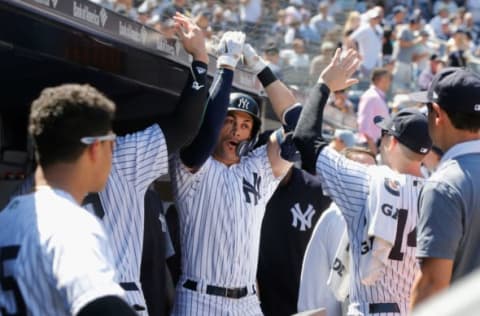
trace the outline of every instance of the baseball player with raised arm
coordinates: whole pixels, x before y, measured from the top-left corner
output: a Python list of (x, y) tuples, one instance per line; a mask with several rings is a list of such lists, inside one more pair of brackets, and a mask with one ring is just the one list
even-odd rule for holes
[(382, 131), (380, 153), (385, 166), (366, 166), (345, 158), (327, 146), (327, 142), (322, 137), (322, 116), (329, 92), (343, 89), (357, 81), (349, 78), (356, 68), (358, 63), (356, 53), (349, 50), (341, 60), (338, 49), (331, 62), (322, 73), (310, 96), (307, 104), (304, 108), (294, 133), (294, 141), (302, 156), (302, 167), (319, 176), (324, 190), (338, 206), (346, 221), (348, 240), (341, 241), (336, 253), (341, 269), (335, 269), (344, 273), (332, 276), (332, 282), (342, 285), (342, 278), (349, 277), (349, 286), (336, 288), (340, 293), (335, 296), (348, 294), (350, 303), (347, 315), (407, 315), (410, 291), (415, 273), (418, 269), (415, 256), (415, 229), (417, 221), (417, 199), (423, 182), (420, 169), (422, 159), (431, 147), (426, 116), (416, 110), (407, 109), (399, 112), (390, 119), (376, 118), (376, 122)]
[(84, 201), (85, 206), (101, 220), (112, 245), (113, 257), (120, 284), (126, 292), (126, 299), (140, 315), (147, 315), (146, 305), (140, 282), (140, 270), (143, 246), (144, 218), (144, 203), (145, 193), (149, 185), (156, 179), (168, 173), (168, 153), (173, 153), (190, 141), (198, 131), (206, 104), (207, 88), (205, 87), (208, 61), (204, 37), (201, 29), (183, 15), (177, 14), (175, 17), (177, 32), (185, 50), (193, 56), (191, 72), (173, 113), (147, 128), (143, 130), (117, 138), (113, 154), (112, 167), (105, 189), (97, 194), (90, 194)]
[[(282, 130), (271, 136), (266, 145), (251, 151), (260, 127), (259, 106), (254, 99), (243, 93), (232, 93), (229, 99), (227, 93), (223, 102), (216, 103), (214, 107), (208, 106), (200, 132), (190, 146), (170, 162), (175, 201), (179, 212), (182, 265), (182, 274), (178, 283), (172, 315), (262, 315), (255, 287), (261, 224), (266, 205), (281, 179), (293, 163), (281, 158), (277, 138), (281, 140), (284, 135)], [(265, 63), (248, 44), (243, 45), (243, 36), (234, 31), (224, 35), (220, 47), (224, 47), (218, 59), (220, 63), (233, 69), (243, 53), (246, 64), (258, 77), (270, 99), (276, 113), (289, 126), (292, 111), (296, 112), (296, 100), (288, 88), (277, 79)], [(225, 87), (224, 91), (229, 92), (231, 87)]]
[(0, 214), (0, 315), (136, 315), (124, 300), (124, 291), (116, 282), (112, 255), (106, 233), (97, 218), (80, 207), (81, 202), (87, 193), (102, 190), (106, 182), (110, 168), (115, 137), (111, 130), (115, 107), (113, 103), (89, 85), (65, 85), (43, 90), (39, 98), (33, 102), (29, 120), (29, 133), (33, 140), (38, 167), (35, 176), (35, 192), (14, 198)]

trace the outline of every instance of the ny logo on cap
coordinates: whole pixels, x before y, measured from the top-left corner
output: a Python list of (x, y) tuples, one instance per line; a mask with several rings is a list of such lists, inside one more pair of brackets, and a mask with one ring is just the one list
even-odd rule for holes
[(474, 107), (474, 111), (479, 112), (480, 112), (480, 104), (475, 104)]
[(423, 153), (427, 153), (428, 152), (428, 148), (422, 148), (424, 147), (420, 148), (420, 152)]
[(248, 110), (249, 106), (249, 102), (248, 99), (244, 98), (241, 98), (238, 103), (238, 106), (239, 108)]

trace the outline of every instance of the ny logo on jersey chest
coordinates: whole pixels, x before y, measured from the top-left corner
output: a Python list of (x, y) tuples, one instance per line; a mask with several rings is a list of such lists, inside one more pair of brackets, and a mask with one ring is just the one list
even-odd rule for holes
[(244, 178), (243, 179), (243, 191), (245, 195), (246, 202), (248, 203), (252, 203), (252, 198), (249, 196), (252, 195), (254, 201), (254, 205), (258, 205), (258, 200), (261, 198), (260, 193), (260, 188), (261, 178), (257, 173), (253, 173), (253, 184), (249, 182)]
[(292, 226), (297, 229), (299, 225), (300, 226), (299, 230), (304, 231), (311, 228), (312, 226), (312, 220), (313, 216), (316, 212), (312, 205), (308, 204), (308, 206), (305, 212), (303, 212), (298, 202), (290, 209), (293, 217), (292, 222)]

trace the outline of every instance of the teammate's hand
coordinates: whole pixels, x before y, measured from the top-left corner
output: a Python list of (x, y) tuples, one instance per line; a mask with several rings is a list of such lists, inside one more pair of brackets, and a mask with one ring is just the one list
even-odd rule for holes
[(204, 35), (201, 29), (190, 19), (181, 13), (177, 12), (173, 18), (175, 22), (176, 33), (180, 40), (184, 48), (188, 53), (192, 55), (193, 59), (199, 61), (203, 62), (207, 64), (209, 59), (207, 52)]
[(244, 45), (243, 51), (244, 63), (246, 67), (256, 74), (257, 74), (263, 70), (267, 65), (263, 58), (259, 56), (255, 50), (251, 45), (247, 43), (247, 44)]
[(342, 90), (347, 88), (357, 83), (358, 83), (358, 79), (350, 78), (356, 70), (360, 62), (358, 54), (355, 50), (351, 49), (348, 50), (343, 58), (340, 57), (341, 53), (341, 49), (338, 48), (336, 51), (334, 56), (329, 65), (324, 69), (320, 75), (318, 82), (324, 82), (332, 92)]
[(245, 40), (245, 34), (242, 32), (234, 32), (231, 31), (224, 33), (217, 48), (218, 59), (217, 60), (217, 68), (223, 67), (232, 69), (233, 70), (236, 66), (241, 57), (242, 52)]

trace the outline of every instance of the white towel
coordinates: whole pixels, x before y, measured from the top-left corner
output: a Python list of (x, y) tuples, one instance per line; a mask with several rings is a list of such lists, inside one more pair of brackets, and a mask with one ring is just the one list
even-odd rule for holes
[[(373, 284), (383, 275), (384, 269), (396, 237), (397, 227), (397, 208), (400, 208), (402, 201), (401, 197), (406, 198), (400, 190), (401, 186), (405, 181), (405, 176), (397, 173), (385, 166), (376, 169), (376, 173), (371, 175), (370, 183), (369, 196), (367, 202), (368, 207), (365, 216), (364, 240), (366, 253), (360, 257), (360, 275), (362, 283), (368, 286)], [(347, 297), (349, 289), (350, 263), (349, 243), (347, 231), (345, 229), (340, 243), (337, 249), (335, 257), (327, 283), (332, 290), (338, 300), (342, 301)]]
[(406, 177), (394, 171), (387, 167), (381, 167), (381, 172), (377, 171), (370, 179), (370, 192), (367, 203), (368, 203), (366, 218), (365, 240), (370, 239), (372, 242), (370, 246), (370, 250), (365, 254), (361, 256), (360, 263), (360, 275), (363, 284), (368, 285), (372, 285), (383, 275), (386, 263), (395, 241), (397, 230), (398, 209), (401, 208), (403, 195), (404, 195), (401, 189), (404, 184)]

